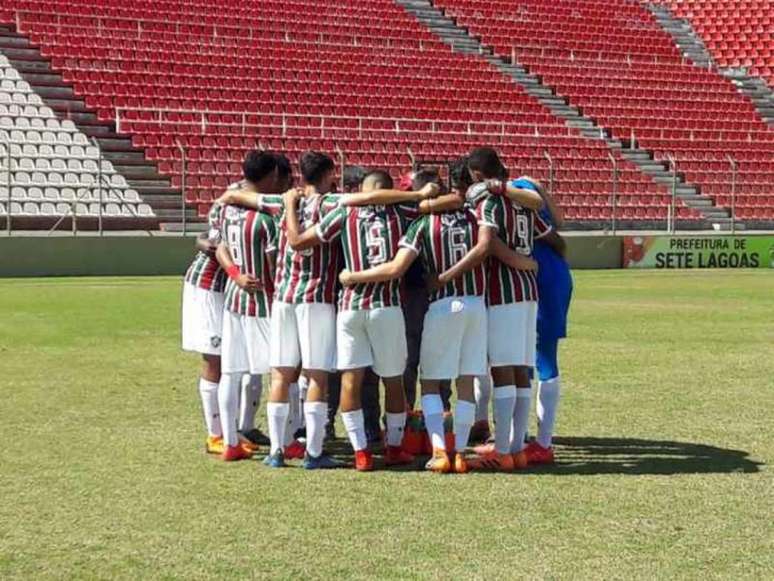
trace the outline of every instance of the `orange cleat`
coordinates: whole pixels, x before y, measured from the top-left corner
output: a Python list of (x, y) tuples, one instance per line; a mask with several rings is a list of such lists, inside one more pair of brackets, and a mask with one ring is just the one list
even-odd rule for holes
[(384, 457), (385, 464), (386, 466), (407, 465), (414, 463), (414, 456), (404, 450), (399, 446), (387, 446)]
[(205, 445), (205, 452), (208, 454), (216, 454), (221, 455), (224, 451), (224, 445), (222, 436), (208, 436)]
[(252, 458), (252, 453), (245, 448), (241, 445), (235, 446), (227, 446), (224, 451), (222, 455), (222, 459), (227, 462), (234, 461), (246, 460)]
[(461, 474), (467, 473), (469, 471), (469, 467), (466, 459), (462, 453), (456, 452), (454, 456), (452, 469), (454, 473)]
[(305, 446), (301, 442), (297, 440), (293, 440), (289, 445), (285, 447), (284, 452), (284, 457), (286, 460), (291, 459), (303, 459), (306, 451)]
[(259, 449), (259, 446), (243, 436), (240, 433), (238, 437), (239, 439), (239, 444), (244, 448), (252, 453), (256, 453)]
[(446, 451), (442, 449), (434, 449), (432, 457), (428, 461), (425, 466), (426, 470), (437, 473), (448, 473), (452, 472), (452, 464)]
[(364, 449), (355, 451), (355, 469), (358, 471), (372, 471), (374, 467), (373, 453), (368, 449)]
[(514, 465), (514, 470), (522, 470), (528, 467), (528, 459), (526, 454), (524, 450), (512, 454)]
[(495, 451), (495, 447), (494, 443), (486, 443), (481, 445), (473, 447), (473, 450), (477, 455), (482, 456), (490, 454)]
[(528, 444), (524, 451), (528, 463), (532, 465), (543, 465), (552, 464), (555, 462), (554, 451), (553, 447), (544, 448), (535, 441)]
[(478, 456), (467, 461), (467, 465), (471, 471), (485, 471), (512, 472), (514, 469), (514, 457), (509, 453), (503, 454), (493, 451), (488, 453)]

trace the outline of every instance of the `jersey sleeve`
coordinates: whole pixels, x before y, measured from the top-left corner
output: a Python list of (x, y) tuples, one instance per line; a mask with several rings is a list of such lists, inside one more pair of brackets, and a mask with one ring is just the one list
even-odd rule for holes
[(428, 222), (428, 217), (424, 216), (411, 224), (399, 243), (399, 247), (408, 249), (417, 254), (421, 254), (422, 241)]
[(319, 239), (324, 242), (329, 242), (340, 235), (347, 217), (348, 211), (346, 207), (338, 207), (335, 210), (328, 212), (316, 226), (316, 232)]
[(415, 203), (401, 203), (396, 206), (399, 215), (405, 227), (407, 227), (413, 221), (419, 218), (421, 215), (419, 208), (419, 204)]
[(340, 206), (341, 202), (345, 197), (341, 194), (326, 194), (323, 199), (320, 206), (320, 216), (323, 217)]
[(259, 211), (273, 215), (279, 215), (284, 208), (284, 201), (282, 196), (278, 195), (266, 195), (256, 194), (256, 207)]
[(216, 245), (223, 239), (222, 232), (226, 208), (224, 205), (215, 203), (212, 206), (208, 215), (208, 230), (207, 237), (210, 242)]
[(265, 238), (265, 248), (264, 252), (267, 254), (271, 254), (277, 251), (278, 244), (278, 231), (275, 220), (270, 217), (266, 217), (263, 221), (263, 226)]
[(536, 213), (534, 218), (533, 227), (533, 235), (534, 239), (539, 239), (550, 233), (553, 229), (551, 225), (543, 219), (539, 213)]
[(499, 230), (500, 224), (503, 222), (501, 198), (496, 196), (489, 196), (476, 206), (476, 214), (479, 225), (494, 228)]

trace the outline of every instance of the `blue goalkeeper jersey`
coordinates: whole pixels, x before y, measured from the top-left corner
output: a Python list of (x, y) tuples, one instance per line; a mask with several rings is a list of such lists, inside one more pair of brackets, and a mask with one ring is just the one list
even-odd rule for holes
[[(541, 339), (557, 339), (566, 337), (567, 319), (573, 287), (573, 282), (569, 267), (565, 259), (547, 244), (539, 239), (535, 241), (532, 255), (538, 264), (537, 282), (539, 293), (537, 331)], [(510, 181), (514, 187), (536, 191), (535, 187), (529, 180), (523, 179)], [(547, 208), (543, 208), (539, 213), (540, 217), (548, 224), (554, 227), (553, 219)]]

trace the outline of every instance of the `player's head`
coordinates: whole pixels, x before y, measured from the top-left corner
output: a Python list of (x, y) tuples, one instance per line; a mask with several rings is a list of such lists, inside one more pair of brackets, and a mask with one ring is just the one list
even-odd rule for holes
[(453, 161), (449, 167), (449, 175), (452, 189), (463, 195), (467, 192), (468, 188), (473, 184), (473, 181), (468, 168), (468, 158), (464, 156)]
[(475, 182), (482, 181), (486, 179), (507, 179), (507, 171), (502, 163), (496, 150), (490, 147), (480, 147), (472, 150), (467, 159), (468, 166), (471, 176)]
[(362, 166), (356, 165), (346, 165), (343, 170), (343, 185), (345, 193), (359, 192), (367, 172)]
[(412, 176), (411, 188), (414, 192), (420, 190), (428, 184), (431, 183), (438, 185), (442, 192), (446, 190), (439, 172), (437, 168), (425, 168), (417, 171)]
[(362, 192), (369, 192), (382, 189), (394, 189), (394, 183), (392, 178), (388, 172), (383, 170), (373, 170), (366, 174), (362, 184)]
[(293, 186), (293, 178), (291, 162), (284, 154), (276, 154), (277, 170), (277, 177), (275, 189), (276, 193), (283, 193)]
[(277, 160), (275, 155), (269, 152), (253, 150), (246, 154), (243, 164), (243, 176), (258, 192), (272, 192), (276, 186), (277, 168)]
[(299, 164), (301, 174), (306, 184), (314, 186), (319, 193), (327, 193), (331, 191), (335, 183), (335, 165), (332, 159), (328, 156), (319, 152), (310, 151), (302, 154)]

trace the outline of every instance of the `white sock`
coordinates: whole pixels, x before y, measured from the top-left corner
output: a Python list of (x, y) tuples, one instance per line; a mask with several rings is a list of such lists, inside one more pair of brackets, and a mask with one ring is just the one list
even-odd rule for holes
[(267, 414), (269, 433), (271, 444), (271, 454), (284, 448), (285, 438), (285, 431), (287, 427), (287, 422), (289, 411), (289, 403), (269, 402), (267, 405)]
[(493, 392), (494, 405), (495, 437), (495, 448), (498, 453), (504, 454), (510, 452), (511, 428), (513, 414), (516, 398), (516, 387), (513, 385), (494, 387)]
[(475, 421), (488, 421), (489, 417), (489, 408), (492, 388), (490, 375), (485, 375), (474, 378), (474, 388), (476, 407)]
[(407, 416), (407, 412), (397, 413), (392, 413), (386, 412), (387, 436), (386, 438), (388, 446), (401, 446), (403, 439), (406, 420)]
[(199, 389), (204, 417), (207, 431), (209, 436), (222, 436), (222, 430), (219, 410), (218, 393), (219, 384), (200, 378), (199, 383)]
[(301, 404), (299, 394), (299, 387), (298, 383), (291, 383), (289, 386), (289, 406), (288, 425), (285, 434), (285, 440), (284, 445), (287, 446), (293, 441), (295, 433), (301, 427), (303, 420), (303, 415), (301, 409)]
[(355, 451), (364, 450), (367, 446), (367, 440), (365, 432), (364, 418), (362, 409), (358, 409), (350, 412), (342, 412), (342, 420), (346, 430), (352, 446)]
[(421, 403), (425, 426), (432, 443), (433, 449), (438, 449), (445, 450), (444, 422), (443, 421), (443, 405), (442, 400), (439, 394), (428, 394), (421, 397)]
[(239, 398), (241, 373), (222, 373), (220, 383), (218, 387), (218, 400), (224, 443), (228, 446), (235, 446), (238, 444), (237, 423), (237, 419), (239, 407)]
[(309, 379), (302, 375), (300, 375), (297, 383), (298, 387), (299, 405), (300, 428), (305, 426), (305, 414), (304, 410), (305, 404), (307, 398), (307, 394), (309, 387)]
[(327, 420), (328, 406), (326, 402), (307, 402), (305, 406), (305, 415), (307, 428), (306, 449), (309, 454), (314, 457), (318, 457), (322, 454), (323, 448), (323, 442), (325, 434), (325, 427)]
[(262, 379), (260, 375), (245, 375), (242, 380), (242, 385), (239, 418), (239, 431), (246, 432), (255, 428), (255, 418), (260, 405), (260, 401), (262, 393)]
[(456, 451), (461, 452), (467, 447), (471, 429), (476, 417), (476, 404), (462, 400), (458, 400), (455, 407), (454, 416), (455, 446)]
[(512, 420), (511, 439), (510, 452), (515, 453), (520, 452), (525, 446), (524, 441), (527, 433), (531, 403), (531, 398), (532, 392), (531, 387), (516, 387), (516, 400)]
[(556, 377), (545, 381), (538, 382), (537, 412), (538, 422), (539, 420), (537, 439), (538, 444), (545, 448), (551, 447), (560, 395), (560, 377)]

